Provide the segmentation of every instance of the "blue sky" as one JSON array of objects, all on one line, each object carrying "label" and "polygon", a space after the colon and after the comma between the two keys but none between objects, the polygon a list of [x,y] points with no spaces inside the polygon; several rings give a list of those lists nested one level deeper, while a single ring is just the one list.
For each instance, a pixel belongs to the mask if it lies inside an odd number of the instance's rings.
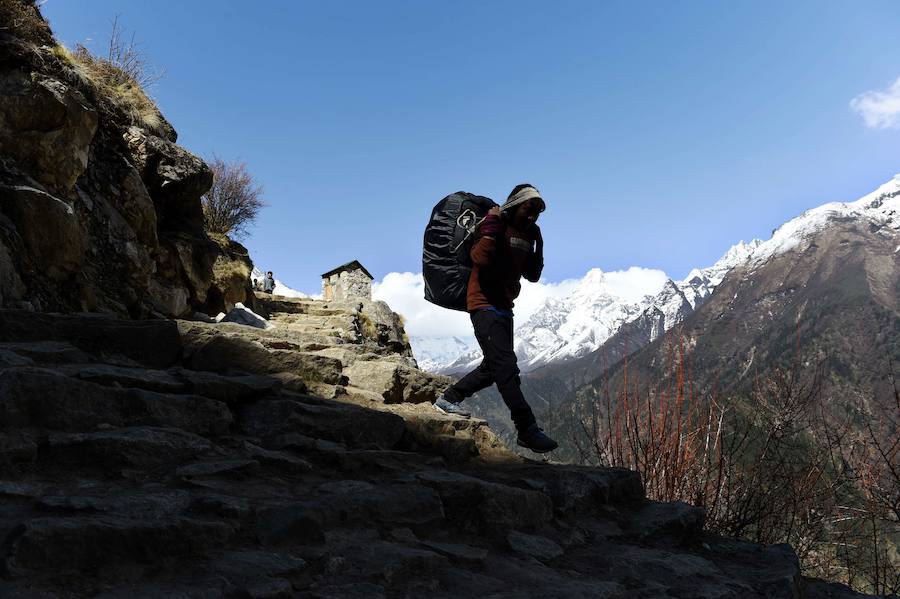
[{"label": "blue sky", "polygon": [[900,75],[900,2],[888,1],[506,2],[286,2],[47,0],[42,9],[61,42],[103,49],[114,14],[135,35],[150,62],[165,74],[151,91],[187,149],[201,155],[243,160],[264,187],[267,207],[246,242],[257,264],[297,289],[317,292],[320,272],[357,258],[380,280],[389,272],[420,272],[422,232],[433,204],[459,188],[502,200],[514,184],[528,180],[541,188],[549,207],[540,219],[546,241],[544,278],[551,282],[581,276],[593,266],[607,271],[641,266],[684,277],[692,267],[710,265],[738,239],[768,238],[775,227],[808,208],[831,200],[854,200],[900,172],[900,132],[894,119],[869,127],[850,102],[867,91],[888,91]]}]

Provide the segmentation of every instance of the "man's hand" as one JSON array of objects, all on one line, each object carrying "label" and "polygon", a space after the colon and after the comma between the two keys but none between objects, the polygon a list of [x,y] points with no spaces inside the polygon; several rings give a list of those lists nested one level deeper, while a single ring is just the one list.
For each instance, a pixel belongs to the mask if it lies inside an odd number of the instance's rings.
[{"label": "man's hand", "polygon": [[540,227],[535,223],[533,226],[533,233],[537,248],[540,249],[543,247],[543,242],[542,233]]},{"label": "man's hand", "polygon": [[482,235],[489,236],[496,236],[502,231],[503,225],[500,218],[500,210],[499,206],[492,207],[480,225],[480,231]]}]

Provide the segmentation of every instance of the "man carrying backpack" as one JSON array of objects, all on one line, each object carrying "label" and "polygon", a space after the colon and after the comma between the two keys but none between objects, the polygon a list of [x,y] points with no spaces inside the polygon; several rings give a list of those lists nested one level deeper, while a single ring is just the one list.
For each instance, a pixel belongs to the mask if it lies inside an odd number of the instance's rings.
[{"label": "man carrying backpack", "polygon": [[484,358],[480,365],[446,390],[433,404],[436,409],[445,413],[466,416],[471,415],[459,405],[464,399],[495,383],[510,412],[518,433],[517,444],[539,453],[551,451],[559,445],[539,429],[534,415],[521,390],[517,360],[513,347],[513,303],[521,290],[520,277],[532,282],[538,282],[543,266],[543,240],[536,219],[546,206],[537,189],[528,183],[514,187],[503,206],[492,208],[479,226],[470,254],[473,265],[467,288],[466,305]]}]

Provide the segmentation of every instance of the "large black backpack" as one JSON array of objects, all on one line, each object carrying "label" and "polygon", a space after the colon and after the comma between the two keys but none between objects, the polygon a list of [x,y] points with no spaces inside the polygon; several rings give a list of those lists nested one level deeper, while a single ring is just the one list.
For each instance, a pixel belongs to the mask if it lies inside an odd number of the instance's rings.
[{"label": "large black backpack", "polygon": [[423,273],[426,300],[439,306],[466,312],[466,300],[467,286],[472,267],[469,255],[474,239],[474,230],[490,209],[498,204],[489,198],[459,191],[442,199],[434,208],[424,234]]}]

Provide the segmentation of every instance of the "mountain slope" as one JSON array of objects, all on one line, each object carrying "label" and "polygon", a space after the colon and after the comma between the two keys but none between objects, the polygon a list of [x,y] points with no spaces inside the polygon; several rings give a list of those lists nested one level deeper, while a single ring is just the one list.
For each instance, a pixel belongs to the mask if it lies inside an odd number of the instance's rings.
[{"label": "mountain slope", "polygon": [[[809,211],[777,228],[771,239],[757,246],[746,263],[730,272],[710,299],[674,333],[688,340],[697,372],[717,373],[735,385],[746,379],[749,367],[763,368],[792,361],[798,342],[802,353],[809,359],[825,360],[835,368],[846,369],[859,375],[863,364],[884,366],[885,360],[900,351],[900,253],[900,176],[854,203],[832,203]],[[656,343],[635,357],[631,364],[652,364],[663,343]]]}]

